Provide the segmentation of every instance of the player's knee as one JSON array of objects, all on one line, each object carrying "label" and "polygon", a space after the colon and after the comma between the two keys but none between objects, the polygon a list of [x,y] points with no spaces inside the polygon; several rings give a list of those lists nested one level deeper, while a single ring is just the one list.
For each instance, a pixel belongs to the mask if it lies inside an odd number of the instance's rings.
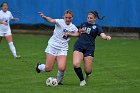
[{"label": "player's knee", "polygon": [[65,69],[67,68],[63,67],[59,67],[59,71],[64,72],[65,72]]},{"label": "player's knee", "polygon": [[73,63],[74,68],[79,68],[80,66],[80,64],[78,63]]}]

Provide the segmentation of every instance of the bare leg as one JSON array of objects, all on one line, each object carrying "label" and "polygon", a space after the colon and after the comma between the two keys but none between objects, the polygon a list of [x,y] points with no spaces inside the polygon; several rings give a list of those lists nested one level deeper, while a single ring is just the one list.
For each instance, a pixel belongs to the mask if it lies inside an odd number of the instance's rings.
[{"label": "bare leg", "polygon": [[82,53],[78,51],[74,51],[73,56],[73,62],[74,68],[79,68],[83,59],[83,53]]},{"label": "bare leg", "polygon": [[44,72],[49,72],[53,70],[51,69],[53,69],[56,56],[52,55],[48,53],[46,53],[46,64],[40,64],[38,63],[36,67],[37,74],[38,73],[39,73],[43,71]]},{"label": "bare leg", "polygon": [[82,86],[86,85],[86,82],[85,82],[82,70],[80,66],[83,59],[83,53],[78,51],[74,51],[73,56],[73,63],[75,72],[78,77],[80,81],[80,86]]},{"label": "bare leg", "polygon": [[63,77],[64,79],[64,74],[66,67],[67,56],[65,55],[59,55],[61,56],[57,56],[58,67],[58,71],[57,76],[58,83],[62,83]]},{"label": "bare leg", "polygon": [[92,65],[93,57],[89,56],[88,57],[84,57],[84,69],[86,74],[91,74],[92,70]]},{"label": "bare leg", "polygon": [[88,80],[90,75],[92,71],[92,62],[93,64],[92,60],[93,62],[93,57],[89,56],[85,57],[84,58],[84,70],[86,74],[86,82]]},{"label": "bare leg", "polygon": [[13,40],[12,35],[8,35],[10,36],[5,36],[6,40],[8,43],[13,42]]},{"label": "bare leg", "polygon": [[46,56],[46,62],[45,71],[48,72],[52,71],[52,69],[53,69],[56,57],[57,56],[52,55],[47,53]]}]

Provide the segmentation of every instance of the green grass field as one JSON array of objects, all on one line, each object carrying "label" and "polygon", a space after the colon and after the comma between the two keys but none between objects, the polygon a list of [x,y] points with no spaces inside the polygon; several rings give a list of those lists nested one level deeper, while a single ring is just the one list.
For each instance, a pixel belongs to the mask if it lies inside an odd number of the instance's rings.
[{"label": "green grass field", "polygon": [[114,38],[110,41],[106,41],[99,38],[96,41],[96,46],[95,59],[93,65],[93,72],[89,81],[88,82],[87,86],[83,87],[81,87],[80,88],[78,79],[75,74],[73,69],[72,62],[72,52],[74,43],[76,39],[72,38],[70,41],[69,53],[68,54],[67,68],[64,80],[63,82],[64,84],[63,86],[53,87],[48,87],[45,85],[45,81],[48,77],[52,76],[56,76],[57,70],[57,64],[55,65],[54,70],[50,73],[46,73],[36,74],[35,69],[36,63],[40,61],[40,62],[45,63],[45,55],[44,51],[47,45],[47,42],[49,38],[49,36],[26,35],[14,35],[14,42],[18,52],[22,57],[21,59],[14,59],[9,49],[9,47],[5,40],[4,39],[0,45],[0,93],[140,93],[140,40],[123,39],[115,38]]}]

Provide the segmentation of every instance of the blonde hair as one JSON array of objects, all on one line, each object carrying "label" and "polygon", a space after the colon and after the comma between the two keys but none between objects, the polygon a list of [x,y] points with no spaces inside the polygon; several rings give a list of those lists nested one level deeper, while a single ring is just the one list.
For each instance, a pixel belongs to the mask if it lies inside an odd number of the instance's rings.
[{"label": "blonde hair", "polygon": [[71,10],[67,10],[64,12],[64,16],[66,14],[71,14],[73,18],[73,12]]}]

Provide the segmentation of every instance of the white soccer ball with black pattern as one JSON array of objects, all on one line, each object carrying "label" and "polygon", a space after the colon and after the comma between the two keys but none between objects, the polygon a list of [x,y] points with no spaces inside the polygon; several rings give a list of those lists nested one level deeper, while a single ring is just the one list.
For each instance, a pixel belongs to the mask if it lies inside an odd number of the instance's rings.
[{"label": "white soccer ball with black pattern", "polygon": [[49,86],[54,87],[58,85],[57,79],[53,77],[49,77],[46,81],[46,85]]}]

